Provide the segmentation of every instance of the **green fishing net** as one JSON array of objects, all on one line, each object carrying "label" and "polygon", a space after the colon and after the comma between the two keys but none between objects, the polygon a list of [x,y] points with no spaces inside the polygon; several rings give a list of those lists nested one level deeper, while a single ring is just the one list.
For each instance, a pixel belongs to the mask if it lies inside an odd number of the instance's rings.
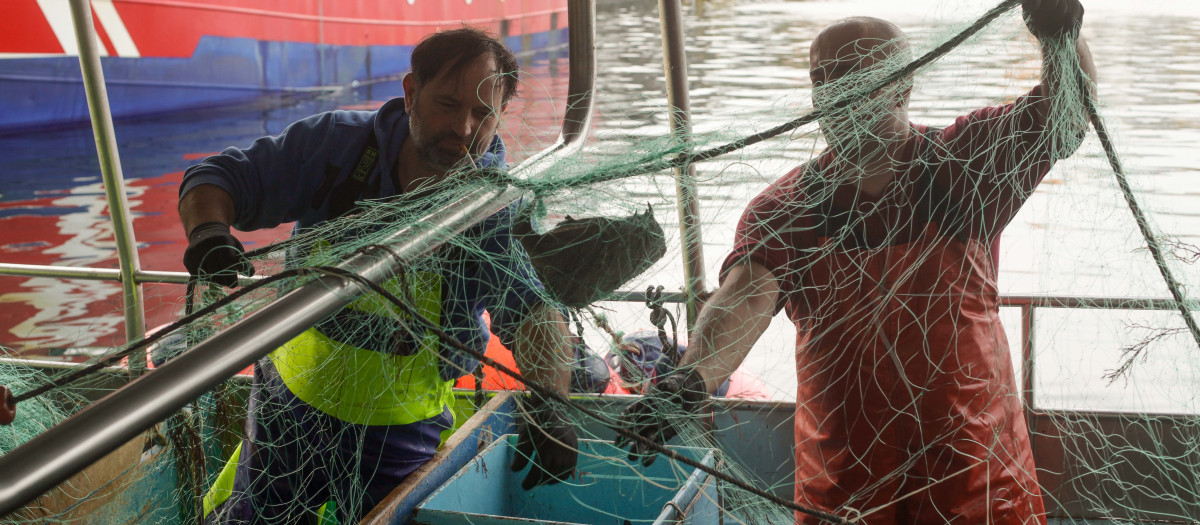
[{"label": "green fishing net", "polygon": [[[961,483],[964,470],[923,467],[940,475],[926,478],[911,473],[957,438],[965,424],[935,410],[945,392],[983,384],[971,414],[1000,417],[970,450],[981,454],[947,462],[972,468],[1024,470],[1002,433],[1028,424],[1042,500],[1051,517],[1187,522],[1198,518],[1197,342],[1179,307],[1196,281],[1196,247],[1162,233],[1139,185],[1116,177],[1107,153],[1124,158],[1119,134],[1106,146],[1091,131],[1075,48],[1061,43],[1047,52],[1061,86],[1046,106],[1045,130],[1032,129],[1028,119],[993,114],[966,131],[974,148],[927,146],[911,153],[912,180],[882,187],[874,197],[845,191],[862,181],[866,163],[838,160],[823,170],[817,161],[831,136],[859,159],[879,159],[882,120],[911,89],[910,114],[928,140],[975,108],[1008,104],[1037,84],[1040,62],[1036,45],[1010,11],[931,63],[910,70],[911,63],[969,27],[967,23],[912,32],[906,52],[811,90],[804,81],[766,105],[728,100],[721,108],[696,111],[694,132],[685,143],[666,133],[661,99],[602,100],[600,142],[534,173],[485,173],[467,169],[420,195],[360,203],[355,212],[254,252],[258,276],[276,275],[226,303],[224,291],[202,286],[196,291],[199,316],[150,348],[161,360],[186,350],[302,286],[333,286],[329,269],[364,253],[387,258],[387,239],[403,228],[429,228],[425,215],[476,188],[510,184],[526,191],[515,235],[547,288],[541,299],[560,308],[586,356],[621,355],[622,335],[651,327],[686,343],[686,313],[679,302],[662,305],[677,325],[651,321],[643,296],[620,302],[622,290],[684,289],[683,268],[674,169],[695,160],[700,208],[708,289],[716,288],[720,263],[739,239],[733,231],[753,195],[799,165],[809,164],[794,188],[803,197],[756,210],[753,233],[764,243],[806,238],[774,272],[797,309],[805,311],[800,348],[793,353],[793,326],[778,315],[741,370],[765,384],[757,396],[777,401],[710,402],[697,416],[663,403],[660,416],[679,425],[678,444],[715,450],[724,479],[718,492],[724,523],[790,523],[796,509],[763,499],[762,491],[793,501],[796,447],[814,451],[823,423],[793,438],[793,399],[804,417],[884,410],[896,420],[918,421],[907,436],[890,426],[854,426],[855,453],[873,454],[906,439],[899,463],[868,467],[873,480],[832,501],[806,496],[802,478],[797,504],[858,523]],[[250,380],[244,376],[222,384],[137,440],[103,472],[85,473],[45,497],[59,501],[4,517],[11,523],[195,522],[218,505],[243,431]],[[306,368],[290,380],[313,390],[319,409],[352,420],[371,420],[367,405],[397,394],[389,385],[394,377],[411,378],[415,365],[474,373],[474,357],[429,350],[445,344],[420,318],[438,318],[429,280],[461,253],[481,254],[475,237],[463,234],[379,281],[391,296],[370,291],[354,301],[351,315],[327,317],[320,329],[376,347],[401,338],[421,350],[399,357],[304,353]],[[6,453],[81,407],[78,383],[20,404],[16,424],[0,428],[0,452]],[[351,481],[319,504],[287,509],[313,522],[347,523],[366,515],[367,486]],[[944,286],[948,283],[994,283],[994,251],[1033,295],[1006,299],[998,318],[966,323],[961,308],[989,313],[998,307],[996,289]],[[679,465],[668,478],[642,477],[623,452],[601,448],[602,453],[581,457],[582,470],[610,468],[647,486],[681,487],[694,469]],[[257,405],[250,410],[280,426],[279,438],[322,431],[323,418],[295,418],[291,407]],[[1003,92],[965,86],[964,73],[984,55],[1002,53]],[[559,407],[585,438],[611,440],[616,434],[606,423],[570,406]],[[344,427],[310,457],[330,456],[337,450],[370,450],[366,435]],[[2,381],[19,393],[56,379],[6,365]],[[1117,281],[1068,269],[1100,259],[1111,261]],[[350,479],[374,460],[369,454],[324,475]],[[455,398],[456,425],[480,408],[466,391]],[[603,398],[578,402],[615,417],[627,401]],[[432,381],[405,403],[416,407],[448,385]],[[878,371],[877,384],[854,380],[847,361]],[[1029,168],[1050,158],[1058,162],[1041,183],[1030,179]],[[648,523],[655,517],[605,510],[615,523]],[[940,237],[927,237],[929,225],[898,208],[938,219]],[[526,159],[550,141],[522,143],[513,156]],[[288,463],[290,480],[307,476],[304,458]],[[522,89],[529,100],[549,89],[526,79]],[[790,66],[800,75],[809,67],[801,49]],[[951,241],[975,251],[948,260]],[[501,136],[536,123],[508,120]],[[960,174],[936,171],[945,161],[966,167]],[[640,494],[636,487],[611,498],[634,501]],[[1100,296],[1091,300],[1042,298],[1038,295]],[[981,348],[990,355],[980,362],[962,357]],[[939,191],[921,183],[926,173],[943,184]],[[756,187],[743,196],[730,188],[736,183]],[[585,475],[565,483],[586,491]],[[886,407],[851,404],[883,398]],[[825,465],[853,471],[853,461]],[[1051,274],[1037,274],[1039,264],[1055,266]],[[1169,300],[1119,299],[1124,296],[1165,297]],[[1024,410],[988,412],[1000,404]],[[774,136],[745,145],[756,133]],[[951,85],[954,97],[934,94]],[[816,384],[844,391],[813,391]],[[1073,227],[1055,220],[1070,214]]]}]

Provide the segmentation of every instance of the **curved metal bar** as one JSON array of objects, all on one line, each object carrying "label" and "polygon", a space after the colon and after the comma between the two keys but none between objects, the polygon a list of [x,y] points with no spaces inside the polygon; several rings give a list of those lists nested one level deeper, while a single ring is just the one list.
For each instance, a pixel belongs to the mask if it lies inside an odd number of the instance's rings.
[{"label": "curved metal bar", "polygon": [[[71,0],[70,5],[79,52],[79,57],[93,131],[120,263],[126,337],[127,341],[139,339],[145,335],[145,320],[141,289],[134,276],[140,269],[134,234],[130,222],[121,167],[97,45],[99,41],[94,28],[90,0]],[[144,363],[146,360],[131,356],[131,363]],[[133,369],[144,369],[143,365]]]},{"label": "curved metal bar", "polygon": [[561,131],[556,143],[527,159],[511,171],[511,175],[521,177],[528,173],[536,173],[548,168],[556,162],[573,154],[580,149],[590,130],[595,101],[593,94],[595,83],[595,0],[568,0],[568,22],[569,32],[568,43],[570,64],[567,96]]}]

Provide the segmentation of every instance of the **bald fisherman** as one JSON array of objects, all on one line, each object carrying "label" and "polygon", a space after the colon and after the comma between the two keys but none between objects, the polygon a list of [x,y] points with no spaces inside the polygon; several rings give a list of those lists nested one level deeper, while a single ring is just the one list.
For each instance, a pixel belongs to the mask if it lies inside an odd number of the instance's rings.
[{"label": "bald fisherman", "polygon": [[[1083,107],[1053,106],[1060,92],[1080,89],[1075,73],[1059,78],[1057,63],[1074,44],[1082,71],[1093,78],[1094,67],[1079,31],[1084,10],[1077,0],[1023,0],[1025,24],[1042,45],[1042,83],[1009,105],[979,109],[938,130],[908,121],[910,84],[903,81],[881,90],[857,108],[823,118],[819,124],[829,146],[818,157],[780,178],[752,201],[739,221],[733,249],[722,266],[721,284],[701,314],[679,372],[660,381],[652,394],[692,412],[738,366],[781,308],[796,325],[798,387],[795,420],[795,502],[871,524],[932,523],[1045,523],[1044,509],[1004,329],[1000,324],[994,242],[1055,162],[1075,152],[1087,128]],[[899,27],[880,19],[856,16],[824,28],[810,46],[810,72],[815,107],[832,105],[837,92],[863,85],[912,60],[908,41]],[[642,399],[622,416],[632,431],[664,443],[678,431],[653,408],[658,402]],[[647,464],[655,458],[645,445],[623,440]],[[798,523],[817,523],[814,517],[797,512]]]}]

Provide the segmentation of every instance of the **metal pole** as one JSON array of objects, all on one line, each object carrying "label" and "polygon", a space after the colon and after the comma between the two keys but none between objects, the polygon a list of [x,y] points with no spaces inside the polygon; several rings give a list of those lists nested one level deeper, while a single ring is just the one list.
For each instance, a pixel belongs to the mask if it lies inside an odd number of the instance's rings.
[{"label": "metal pole", "polygon": [[[1117,297],[1060,296],[1056,295],[1002,295],[1000,298],[1001,306],[1019,306],[1030,305],[1043,308],[1091,309],[1114,310],[1166,310],[1177,309],[1181,304],[1173,299],[1165,298]],[[1183,302],[1184,306],[1191,309],[1200,309],[1200,299],[1190,299]]]},{"label": "metal pole", "polygon": [[[119,258],[125,322],[126,340],[141,339],[145,333],[144,306],[142,300],[141,286],[135,281],[135,275],[140,269],[134,234],[130,222],[120,161],[101,64],[97,47],[98,40],[94,29],[90,0],[71,0],[70,5],[79,52],[80,63],[94,136]],[[136,375],[145,369],[144,354],[131,356],[129,360],[131,374]]]},{"label": "metal pole", "polygon": [[1023,401],[1027,411],[1031,414],[1035,407],[1035,376],[1036,306],[1030,304],[1020,307],[1022,319],[1022,391]]},{"label": "metal pole", "polygon": [[[8,263],[0,263],[0,276],[16,276],[107,281],[121,282],[124,278],[122,270],[118,269],[92,268],[88,267],[69,267],[46,265],[28,265]],[[159,283],[186,284],[190,275],[185,272],[153,271],[136,271],[134,277],[139,284],[148,282]],[[253,282],[255,278],[241,277],[246,283]]]},{"label": "metal pole", "polygon": [[[97,402],[0,458],[0,516],[10,513],[165,418],[183,406],[367,291],[356,281],[328,275],[300,287]],[[460,232],[525,196],[525,191],[481,185],[467,192],[463,197],[396,232],[384,242],[392,252],[366,249],[338,266],[378,283],[399,269]]]},{"label": "metal pole", "polygon": [[[679,0],[659,0],[660,17],[664,55],[664,67],[667,80],[667,95],[670,114],[670,129],[676,140],[688,149],[680,154],[690,153],[691,131],[689,114],[690,106],[688,92],[687,63],[683,39],[683,26]],[[687,298],[687,326],[690,331],[698,314],[698,298],[705,290],[704,267],[701,230],[699,218],[699,204],[694,165],[689,163],[674,169],[676,179],[677,205],[682,242],[685,285],[684,291]]]},{"label": "metal pole", "polygon": [[1036,357],[1035,349],[1036,333],[1036,306],[1031,304],[1021,307],[1022,322],[1022,400],[1024,407],[1023,412],[1026,424],[1031,450],[1036,453],[1038,440],[1034,439],[1034,434],[1037,430],[1037,410],[1035,405]]},{"label": "metal pole", "polygon": [[568,4],[568,29],[569,63],[568,94],[560,138],[565,144],[573,144],[578,148],[590,130],[592,113],[596,63],[595,52],[595,0],[571,0]]}]

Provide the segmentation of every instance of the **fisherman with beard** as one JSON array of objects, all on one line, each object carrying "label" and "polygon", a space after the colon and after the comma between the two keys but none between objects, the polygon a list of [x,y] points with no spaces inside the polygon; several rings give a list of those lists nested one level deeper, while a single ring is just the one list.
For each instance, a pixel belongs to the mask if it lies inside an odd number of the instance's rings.
[{"label": "fisherman with beard", "polygon": [[[478,365],[411,320],[401,327],[402,313],[366,296],[314,326],[257,362],[245,438],[202,503],[206,523],[296,523],[334,512],[343,524],[358,521],[416,468],[430,459],[455,420],[449,407],[454,379]],[[433,34],[414,47],[411,72],[403,78],[404,98],[387,101],[378,111],[330,111],[297,122],[277,136],[260,138],[246,149],[230,148],[188,169],[181,184],[179,211],[189,242],[183,261],[193,277],[218,285],[237,286],[239,273],[252,276],[254,269],[229,227],[247,231],[293,222],[297,233],[352,212],[356,201],[411,194],[434,187],[465,168],[503,169],[505,150],[497,131],[502,113],[517,90],[517,60],[496,38],[476,29],[464,28]],[[489,333],[481,315],[490,311],[493,330],[510,349],[527,380],[553,386],[566,395],[573,356],[567,328],[559,310],[549,305],[525,252],[509,233],[515,211],[510,207],[474,226],[435,254],[386,284],[460,342],[483,353]],[[576,433],[550,401],[533,394],[522,401],[526,422],[521,428],[514,471],[533,463],[523,488],[562,481],[574,470]]]},{"label": "fisherman with beard", "polygon": [[[912,60],[907,39],[895,25],[872,17],[845,18],[819,32],[809,52],[814,107],[828,110],[843,96],[857,96],[849,108],[821,116],[820,125],[828,146],[820,155],[774,182],[748,205],[737,228],[733,250],[723,264],[720,286],[701,312],[679,370],[658,383],[649,396],[628,408],[623,417],[631,431],[663,444],[677,433],[671,411],[696,412],[711,391],[737,368],[778,311],[784,310],[796,328],[795,503],[870,524],[944,523],[1045,524],[1045,516],[1027,429],[999,311],[994,242],[1052,166],[1075,151],[1087,129],[1079,73],[1094,77],[1090,55],[1079,33],[1083,9],[1077,0],[1022,0],[1025,23],[1042,47],[1042,83],[1010,104],[976,110],[940,130],[908,121],[910,81],[903,80],[869,95],[865,89]],[[655,457],[646,444],[624,438],[632,457],[649,464]],[[797,523],[818,523],[814,516],[797,512]]]}]

